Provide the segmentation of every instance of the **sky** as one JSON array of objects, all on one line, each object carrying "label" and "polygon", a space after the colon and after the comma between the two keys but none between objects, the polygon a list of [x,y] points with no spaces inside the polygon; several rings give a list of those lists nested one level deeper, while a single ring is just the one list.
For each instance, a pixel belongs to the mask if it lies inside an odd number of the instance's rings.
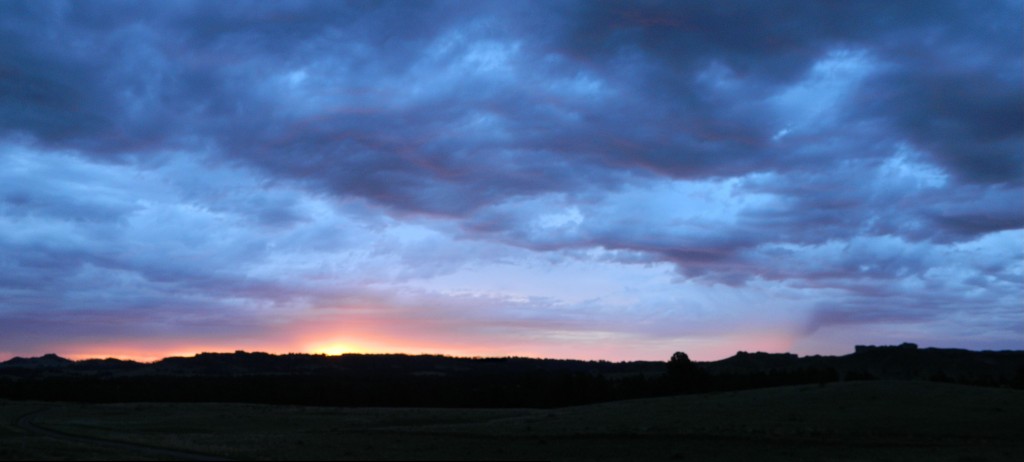
[{"label": "sky", "polygon": [[666,360],[677,350],[697,360],[719,360],[741,350],[846,355],[858,344],[897,344],[976,349],[1024,349],[1024,5],[1021,1],[693,2],[525,1],[394,2],[4,1],[0,5],[0,359],[54,352],[70,358],[113,357],[145,360],[210,351],[417,353],[621,360]]}]

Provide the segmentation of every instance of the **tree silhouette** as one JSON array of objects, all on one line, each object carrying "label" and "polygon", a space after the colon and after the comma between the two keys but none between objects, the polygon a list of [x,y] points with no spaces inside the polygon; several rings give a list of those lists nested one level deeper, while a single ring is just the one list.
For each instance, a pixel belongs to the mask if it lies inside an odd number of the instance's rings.
[{"label": "tree silhouette", "polygon": [[667,372],[666,376],[671,390],[677,392],[692,392],[701,391],[705,389],[708,382],[708,374],[693,363],[685,352],[675,352],[667,364]]}]

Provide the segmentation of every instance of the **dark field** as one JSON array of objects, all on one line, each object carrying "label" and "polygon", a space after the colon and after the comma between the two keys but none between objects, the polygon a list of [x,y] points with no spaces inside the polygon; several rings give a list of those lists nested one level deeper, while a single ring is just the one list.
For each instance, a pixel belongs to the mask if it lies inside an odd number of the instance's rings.
[{"label": "dark field", "polygon": [[[780,460],[897,461],[902,460],[975,461],[1024,460],[1024,391],[975,387],[927,382],[873,381],[774,388],[624,401],[547,410],[519,409],[332,408],[233,404],[134,403],[128,404],[85,404],[0,401],[0,459],[147,459],[174,458],[127,445],[114,447],[86,439],[95,438],[239,459],[486,459],[615,460]],[[67,436],[40,433],[45,429],[86,438],[74,440]],[[29,419],[18,419],[38,409]]]}]

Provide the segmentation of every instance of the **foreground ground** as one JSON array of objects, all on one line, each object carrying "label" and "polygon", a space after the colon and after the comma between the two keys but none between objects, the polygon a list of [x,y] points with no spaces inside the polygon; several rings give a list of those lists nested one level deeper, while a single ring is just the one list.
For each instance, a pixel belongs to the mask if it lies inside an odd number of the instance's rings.
[{"label": "foreground ground", "polygon": [[[1021,440],[1024,392],[1018,390],[979,388],[924,382],[878,382],[852,382],[627,401],[549,410],[497,409],[407,409],[329,408],[225,404],[134,403],[105,405],[0,401],[0,459],[202,459],[202,455],[236,459],[505,459],[593,460],[894,460],[979,461],[1024,460],[1024,444]],[[170,449],[182,452],[164,452],[154,448]]]}]

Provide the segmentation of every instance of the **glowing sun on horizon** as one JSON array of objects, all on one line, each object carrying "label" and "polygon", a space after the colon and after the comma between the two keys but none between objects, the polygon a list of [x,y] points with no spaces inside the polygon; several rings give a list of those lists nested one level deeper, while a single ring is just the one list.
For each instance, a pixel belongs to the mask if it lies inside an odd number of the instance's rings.
[{"label": "glowing sun on horizon", "polygon": [[350,344],[334,343],[318,345],[309,349],[310,352],[316,354],[323,354],[331,356],[335,356],[350,353],[359,353],[363,352],[361,349]]}]

